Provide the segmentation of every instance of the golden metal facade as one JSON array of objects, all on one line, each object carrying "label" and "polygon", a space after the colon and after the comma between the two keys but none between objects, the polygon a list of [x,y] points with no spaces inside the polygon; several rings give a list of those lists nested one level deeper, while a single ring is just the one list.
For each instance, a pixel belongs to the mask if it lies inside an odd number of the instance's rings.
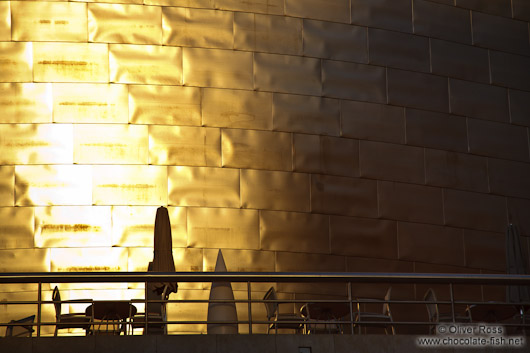
[{"label": "golden metal facade", "polygon": [[[529,140],[530,85],[528,33],[510,31],[528,24],[529,14],[514,6],[512,19],[492,9],[487,17],[475,8],[423,1],[412,9],[411,1],[377,0],[188,0],[58,1],[0,1],[0,271],[144,271],[152,257],[154,218],[157,206],[168,206],[172,225],[175,266],[180,271],[212,271],[218,248],[222,248],[229,271],[439,271],[441,265],[458,272],[505,271],[501,261],[485,265],[481,253],[502,255],[503,230],[509,221],[518,225],[525,240],[530,234],[528,206],[530,165]],[[142,298],[141,285],[95,287],[63,286],[65,298]],[[205,320],[206,305],[170,305],[170,320]],[[174,298],[207,299],[208,284],[186,284]],[[277,286],[281,296],[291,297],[319,289],[312,286]],[[206,332],[206,325],[173,325],[170,332]],[[35,291],[25,286],[0,290],[0,299],[16,297],[12,290]],[[385,290],[373,285],[353,290],[376,295]],[[1,323],[19,315],[12,310],[0,311]],[[441,249],[455,249],[432,255],[431,236]],[[262,297],[269,284],[257,285],[255,296]],[[237,298],[245,298],[244,287],[235,286]],[[471,25],[457,21],[471,17],[479,19]],[[43,316],[54,320],[51,305]],[[493,240],[471,247],[483,237]],[[447,22],[432,21],[443,13]],[[528,254],[530,241],[522,241]]]}]

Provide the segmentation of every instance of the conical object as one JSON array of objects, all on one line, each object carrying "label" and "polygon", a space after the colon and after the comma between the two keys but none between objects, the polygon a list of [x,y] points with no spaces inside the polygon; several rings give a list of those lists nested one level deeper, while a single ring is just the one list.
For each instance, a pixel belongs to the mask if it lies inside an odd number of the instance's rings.
[{"label": "conical object", "polygon": [[[237,321],[237,310],[234,302],[222,303],[215,303],[211,300],[221,300],[234,301],[234,295],[230,282],[213,282],[211,287],[210,296],[210,302],[208,307],[207,326],[207,333],[212,334],[238,334],[238,323],[226,323]],[[224,260],[221,250],[219,250],[215,268],[215,272],[227,272],[226,266]]]}]

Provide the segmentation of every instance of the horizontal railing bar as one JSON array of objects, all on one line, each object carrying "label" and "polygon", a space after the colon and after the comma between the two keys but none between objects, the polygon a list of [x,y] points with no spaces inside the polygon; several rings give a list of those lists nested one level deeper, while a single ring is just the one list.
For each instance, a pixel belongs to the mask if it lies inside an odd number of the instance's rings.
[{"label": "horizontal railing bar", "polygon": [[465,284],[501,285],[530,285],[530,275],[482,274],[437,274],[415,273],[383,273],[351,272],[345,273],[277,272],[135,272],[31,272],[29,273],[0,273],[0,283],[35,283],[39,282],[48,283],[129,282],[274,282],[333,282],[338,283],[351,282],[374,283],[407,283],[426,284],[442,283]]}]

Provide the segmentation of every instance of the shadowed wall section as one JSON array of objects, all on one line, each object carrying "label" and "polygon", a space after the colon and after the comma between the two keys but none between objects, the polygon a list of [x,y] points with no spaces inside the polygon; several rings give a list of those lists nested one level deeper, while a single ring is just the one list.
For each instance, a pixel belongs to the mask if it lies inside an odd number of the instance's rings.
[{"label": "shadowed wall section", "polygon": [[[530,8],[525,1],[413,0],[125,0],[112,3],[94,2],[0,1],[0,271],[144,271],[152,258],[153,226],[157,206],[167,206],[171,218],[175,264],[178,271],[213,271],[217,249],[222,248],[229,271],[350,271],[495,273],[505,271],[504,232],[509,221],[517,225],[527,254],[530,234],[530,45],[529,32]],[[142,298],[143,288],[133,284],[104,287],[62,285],[64,298]],[[205,320],[205,304],[170,305],[169,319]],[[209,284],[182,285],[175,299],[208,299]],[[30,286],[0,288],[2,298],[37,298]],[[399,285],[393,292],[396,299],[422,298],[426,288]],[[460,298],[504,299],[503,289],[480,292],[463,288]],[[277,288],[281,297],[301,298],[314,287],[281,285]],[[354,286],[354,295],[384,296],[386,287]],[[173,326],[169,332],[206,332],[206,325]],[[0,320],[34,312],[32,308],[2,310]],[[245,287],[235,285],[236,298],[246,298]],[[255,298],[261,298],[269,286],[256,286]],[[323,294],[337,294],[336,288],[318,289]],[[237,314],[245,318],[247,307],[242,303]],[[51,305],[42,315],[53,321]],[[255,307],[255,315],[265,317],[264,308]]]}]

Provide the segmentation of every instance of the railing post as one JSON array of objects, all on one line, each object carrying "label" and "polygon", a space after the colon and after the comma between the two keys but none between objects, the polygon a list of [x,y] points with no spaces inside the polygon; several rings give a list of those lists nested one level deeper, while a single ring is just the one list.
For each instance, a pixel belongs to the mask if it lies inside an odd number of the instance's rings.
[{"label": "railing post", "polygon": [[348,296],[350,313],[350,317],[351,333],[353,336],[354,332],[354,321],[353,312],[352,293],[352,286],[351,282],[348,282]]},{"label": "railing post", "polygon": [[248,300],[248,311],[249,329],[249,334],[252,334],[252,308],[251,299],[252,301],[251,292],[251,282],[249,281],[247,282]]},{"label": "railing post", "polygon": [[455,315],[454,295],[453,294],[453,284],[451,283],[449,283],[450,293],[451,308],[451,312],[453,323],[455,323],[456,322]]},{"label": "railing post", "polygon": [[38,299],[37,318],[37,337],[40,337],[41,327],[41,312],[42,312],[41,308],[42,300],[42,282],[39,281],[38,284]]}]

